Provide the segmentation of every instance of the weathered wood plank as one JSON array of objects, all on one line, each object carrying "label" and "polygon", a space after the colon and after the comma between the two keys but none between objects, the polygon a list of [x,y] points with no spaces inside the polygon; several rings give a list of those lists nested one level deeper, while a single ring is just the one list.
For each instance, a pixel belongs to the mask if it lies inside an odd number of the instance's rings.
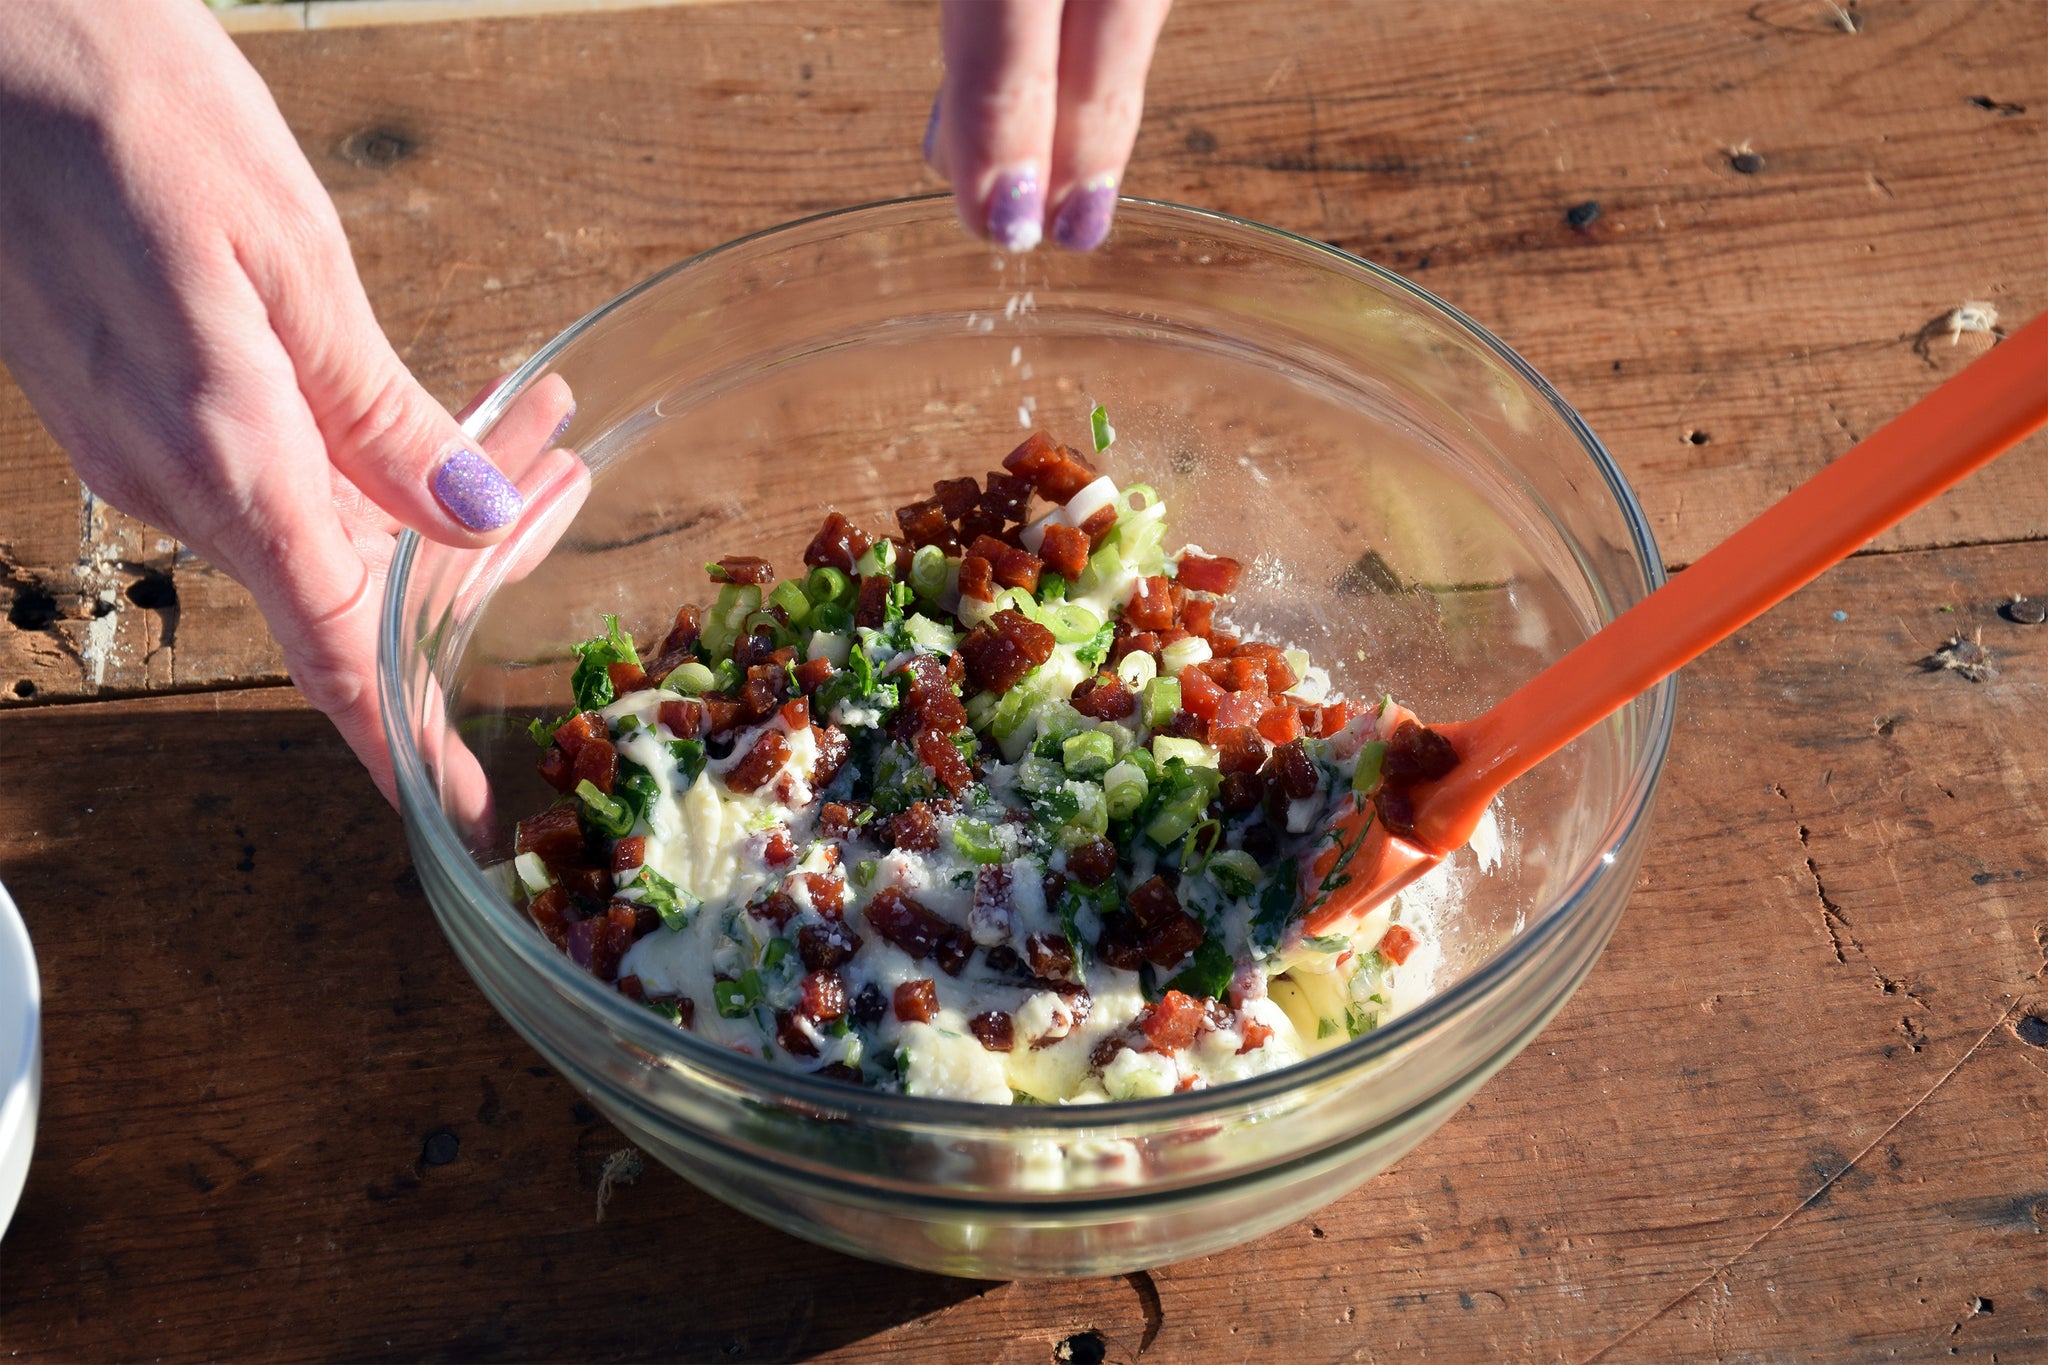
[{"label": "weathered wood plank", "polygon": [[[1630,1359],[2036,1353],[2048,1327],[2042,1025],[2048,1014],[2048,761],[2036,737],[2048,700],[2048,629],[2007,623],[1994,610],[2012,591],[2048,592],[2048,545],[2028,544],[1862,557],[1793,599],[1688,673],[1657,836],[1629,916],[1593,976],[1543,1036],[1396,1171],[1256,1245],[1127,1281],[979,1286],[860,1265],[755,1226],[654,1170],[592,1221],[601,1161],[623,1145],[492,1015],[446,950],[408,870],[399,829],[324,723],[280,689],[21,711],[0,718],[0,748],[33,780],[0,788],[0,871],[23,905],[46,973],[48,1064],[42,1144],[0,1276],[0,1340],[28,1358],[94,1358],[148,1349],[172,1357],[799,1358],[1044,1362],[1073,1333],[1099,1332],[1111,1359],[1185,1359],[1589,1359]],[[1979,686],[1915,665],[1951,630],[1981,631],[2002,672]],[[454,1160],[432,1164],[429,1139],[453,1134]]]},{"label": "weathered wood plank", "polygon": [[[1129,188],[1272,221],[1383,261],[1492,325],[1558,383],[1613,448],[1641,492],[1671,562],[1685,563],[1972,355],[1981,337],[1952,345],[1937,323],[1965,300],[1987,301],[2014,323],[2048,307],[2048,260],[2036,226],[2048,216],[2048,38],[2032,5],[1879,0],[1852,6],[1854,33],[1820,0],[1649,7],[1602,0],[1558,13],[1521,5],[1184,1],[1167,29]],[[403,355],[452,404],[616,290],[683,255],[804,212],[935,187],[914,151],[937,70],[931,11],[919,3],[735,5],[244,38],[347,222],[371,297]],[[281,663],[244,597],[115,514],[87,532],[78,487],[12,386],[0,383],[0,484],[11,492],[0,545],[15,623],[0,628],[0,704],[278,678]],[[1889,547],[1976,543],[2048,536],[2048,442],[2037,440],[1886,538]],[[163,615],[125,596],[148,573],[214,606],[167,643]],[[1566,213],[1589,203],[1600,215],[1574,228]]]}]

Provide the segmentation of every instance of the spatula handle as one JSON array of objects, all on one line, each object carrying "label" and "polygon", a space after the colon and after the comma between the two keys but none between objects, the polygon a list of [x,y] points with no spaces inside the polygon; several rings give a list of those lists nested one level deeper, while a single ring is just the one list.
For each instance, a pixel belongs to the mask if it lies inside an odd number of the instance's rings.
[{"label": "spatula handle", "polygon": [[1420,841],[1442,852],[1462,844],[1493,794],[1643,692],[2048,422],[2048,313],[2035,319],[1875,432],[1478,719],[1457,728],[1454,740],[1463,761],[1419,806]]}]

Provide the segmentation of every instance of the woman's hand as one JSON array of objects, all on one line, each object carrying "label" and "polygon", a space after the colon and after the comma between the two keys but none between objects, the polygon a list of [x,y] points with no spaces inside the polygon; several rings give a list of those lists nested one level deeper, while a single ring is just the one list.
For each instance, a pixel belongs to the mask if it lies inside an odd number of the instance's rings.
[{"label": "woman's hand", "polygon": [[370,312],[336,213],[260,79],[200,3],[108,4],[103,0],[7,0],[0,4],[0,355],[97,496],[179,537],[252,591],[303,695],[331,718],[389,797],[393,789],[374,683],[375,633],[383,574],[401,524],[453,546],[485,546],[501,537],[531,497],[575,462],[546,446],[571,406],[561,382],[534,394],[523,419],[482,452],[409,374]]},{"label": "woman's hand", "polygon": [[1028,250],[1042,240],[1050,204],[1052,237],[1069,250],[1092,250],[1108,233],[1120,181],[1141,121],[1147,69],[1171,0],[943,0],[941,33],[947,72],[926,132],[925,158],[952,183],[963,225],[1008,251]]}]

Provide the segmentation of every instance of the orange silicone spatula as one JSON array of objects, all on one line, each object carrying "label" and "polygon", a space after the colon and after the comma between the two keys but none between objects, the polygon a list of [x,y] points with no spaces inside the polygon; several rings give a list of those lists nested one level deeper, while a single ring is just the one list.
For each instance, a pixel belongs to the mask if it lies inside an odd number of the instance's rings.
[{"label": "orange silicone spatula", "polygon": [[1368,801],[1338,822],[1339,844],[1356,846],[1345,882],[1306,918],[1303,930],[1312,936],[1357,919],[1470,839],[1488,805],[1504,787],[1643,692],[2048,422],[2048,313],[2007,338],[1481,716],[1433,728],[1457,759],[1448,774],[1404,789],[1408,803]]}]

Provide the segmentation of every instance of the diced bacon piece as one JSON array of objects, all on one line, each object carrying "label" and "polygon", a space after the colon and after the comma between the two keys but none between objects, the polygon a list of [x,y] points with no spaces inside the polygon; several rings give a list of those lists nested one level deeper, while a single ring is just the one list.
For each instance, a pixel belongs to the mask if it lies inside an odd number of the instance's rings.
[{"label": "diced bacon piece", "polygon": [[754,585],[766,585],[774,581],[775,575],[772,563],[765,559],[753,556],[730,556],[717,561],[716,567],[720,574],[713,574],[714,581]]},{"label": "diced bacon piece", "polygon": [[916,852],[926,852],[936,849],[938,844],[936,818],[928,802],[916,802],[888,821],[888,835],[892,848]]},{"label": "diced bacon piece", "polygon": [[1459,757],[1450,742],[1438,733],[1410,720],[1398,725],[1389,739],[1382,767],[1383,776],[1390,784],[1407,785],[1436,780],[1445,776],[1458,765]]},{"label": "diced bacon piece", "polygon": [[546,860],[550,871],[556,876],[573,901],[583,907],[600,906],[608,900],[613,886],[612,878],[607,868],[581,861],[580,849],[574,861]]},{"label": "diced bacon piece", "polygon": [[1131,915],[1141,929],[1148,929],[1165,920],[1168,916],[1181,912],[1181,906],[1172,887],[1163,876],[1155,876],[1131,890],[1127,898],[1127,907]]},{"label": "diced bacon piece", "polygon": [[1077,528],[1088,540],[1091,552],[1100,547],[1102,541],[1117,521],[1117,509],[1112,505],[1105,505],[1084,519]]},{"label": "diced bacon piece", "polygon": [[1235,727],[1255,726],[1265,709],[1264,695],[1245,692],[1228,692],[1222,696],[1210,721],[1212,730]]},{"label": "diced bacon piece", "polygon": [[1404,964],[1417,945],[1416,936],[1403,925],[1391,925],[1377,945],[1377,951],[1390,962],[1396,965]]},{"label": "diced bacon piece", "polygon": [[780,931],[799,911],[793,899],[786,893],[780,890],[761,896],[746,907],[750,916],[771,924]]},{"label": "diced bacon piece", "polygon": [[1063,505],[1099,476],[1071,447],[1060,446],[1058,462],[1049,465],[1033,479],[1039,494],[1051,502]]},{"label": "diced bacon piece", "polygon": [[[1262,804],[1264,786],[1252,772],[1226,772],[1220,785],[1218,797],[1226,812],[1233,814],[1245,814]],[[1261,750],[1261,760],[1265,757]]]},{"label": "diced bacon piece", "polygon": [[962,598],[989,603],[995,599],[995,587],[992,563],[982,556],[969,555],[962,560],[958,578],[958,588]]},{"label": "diced bacon piece", "polygon": [[837,802],[827,802],[820,809],[820,829],[827,837],[835,839],[850,839],[862,823],[860,817],[862,810],[868,808]]},{"label": "diced bacon piece", "polygon": [[988,560],[994,580],[1004,586],[1034,594],[1037,590],[1043,567],[1040,557],[1020,548],[1009,545],[988,535],[982,535],[969,548],[968,555]]},{"label": "diced bacon piece", "polygon": [[892,581],[888,575],[874,574],[861,577],[855,612],[855,622],[857,626],[879,629],[885,625]]},{"label": "diced bacon piece", "polygon": [[1002,461],[1004,468],[1013,475],[1029,480],[1035,485],[1040,475],[1061,462],[1061,447],[1042,430],[1033,432]]},{"label": "diced bacon piece", "polygon": [[1187,589],[1221,595],[1235,591],[1242,575],[1242,566],[1237,560],[1226,557],[1210,557],[1193,553],[1183,553],[1178,559],[1177,580]]},{"label": "diced bacon piece", "polygon": [[1119,856],[1116,846],[1108,839],[1099,837],[1077,845],[1067,852],[1066,870],[1073,878],[1090,887],[1098,887],[1115,871]]},{"label": "diced bacon piece", "polygon": [[815,738],[816,754],[809,784],[815,792],[830,784],[842,768],[850,752],[850,743],[844,731],[834,725],[827,725],[818,729]]},{"label": "diced bacon piece", "polygon": [[1181,610],[1181,625],[1191,635],[1206,638],[1212,632],[1215,603],[1204,598],[1190,598],[1184,601]]},{"label": "diced bacon piece", "polygon": [[1233,692],[1250,692],[1264,696],[1268,691],[1267,674],[1262,660],[1254,657],[1233,657],[1209,660],[1201,666],[1225,690]]},{"label": "diced bacon piece", "polygon": [[1341,700],[1319,706],[1306,705],[1298,707],[1304,731],[1320,738],[1330,738],[1343,730],[1351,718],[1349,704]]},{"label": "diced bacon piece", "polygon": [[1170,1054],[1184,1049],[1193,1044],[1204,1020],[1203,1007],[1198,1000],[1178,990],[1168,990],[1138,1025],[1156,1051]]},{"label": "diced bacon piece", "polygon": [[829,1023],[844,1017],[848,1004],[844,981],[836,969],[813,969],[799,983],[800,998],[797,1008],[802,1015],[815,1023]]},{"label": "diced bacon piece", "polygon": [[796,683],[807,694],[812,694],[828,682],[837,670],[828,658],[818,657],[806,661],[796,667]]},{"label": "diced bacon piece", "polygon": [[1179,673],[1182,709],[1206,723],[1212,722],[1225,694],[1215,681],[1198,665],[1189,665]]},{"label": "diced bacon piece", "polygon": [[1240,1031],[1242,1041],[1238,1050],[1238,1055],[1243,1055],[1264,1046],[1273,1035],[1273,1029],[1268,1025],[1257,1020],[1245,1020]]},{"label": "diced bacon piece", "polygon": [[643,865],[645,861],[645,837],[636,835],[619,839],[613,846],[611,853],[611,870],[616,874],[628,873]]},{"label": "diced bacon piece", "polygon": [[1145,959],[1162,968],[1172,968],[1200,946],[1206,935],[1199,922],[1185,911],[1178,911],[1152,927],[1144,930],[1141,941],[1141,952]]},{"label": "diced bacon piece", "polygon": [[1010,936],[1013,923],[1013,875],[1005,863],[980,866],[975,873],[969,921],[970,934],[983,943],[999,945]]},{"label": "diced bacon piece", "polygon": [[1054,638],[1051,631],[1013,610],[1005,610],[976,625],[962,640],[958,652],[964,658],[968,678],[974,687],[994,693],[1005,692],[1052,656]]},{"label": "diced bacon piece", "polygon": [[[590,970],[600,979],[609,981],[615,977],[619,963],[638,936],[638,917],[636,909],[629,905],[614,903],[607,910],[601,922],[602,927],[591,947]],[[593,920],[587,922],[595,924],[601,921]]]},{"label": "diced bacon piece", "polygon": [[980,484],[971,475],[962,478],[939,480],[934,487],[934,497],[947,519],[956,522],[969,513],[980,501],[982,494]]},{"label": "diced bacon piece", "polygon": [[620,696],[645,688],[648,684],[646,673],[637,661],[623,661],[606,664],[607,674],[616,694]]},{"label": "diced bacon piece", "polygon": [[1267,690],[1274,693],[1283,693],[1294,687],[1300,681],[1286,659],[1284,650],[1275,645],[1261,642],[1247,642],[1239,645],[1232,657],[1233,661],[1250,658],[1260,660],[1265,673]]},{"label": "diced bacon piece", "polygon": [[783,703],[779,710],[780,719],[792,732],[809,729],[811,722],[808,700],[800,696]]},{"label": "diced bacon piece", "polygon": [[706,693],[698,699],[705,711],[704,735],[709,736],[723,735],[742,724],[742,710],[737,700],[724,694]]},{"label": "diced bacon piece", "polygon": [[775,714],[782,703],[787,692],[788,680],[786,672],[771,665],[757,665],[749,669],[747,681],[741,685],[737,698],[743,723],[756,724]]},{"label": "diced bacon piece", "polygon": [[1096,946],[1097,958],[1106,965],[1120,970],[1137,971],[1143,959],[1141,944],[1143,932],[1129,915],[1118,914],[1106,918]]},{"label": "diced bacon piece", "polygon": [[1005,1053],[1012,1050],[1014,1043],[1014,1027],[1012,1015],[997,1009],[974,1015],[968,1022],[969,1029],[986,1050]]},{"label": "diced bacon piece", "polygon": [[874,538],[836,512],[826,514],[825,523],[811,539],[810,546],[804,552],[804,563],[815,569],[836,569],[843,573],[852,574],[854,564],[875,543]]},{"label": "diced bacon piece", "polygon": [[1032,975],[1043,980],[1065,980],[1073,973],[1075,961],[1071,943],[1061,934],[1035,933],[1027,936],[1025,954],[1026,962]]},{"label": "diced bacon piece", "polygon": [[1287,744],[1301,737],[1303,729],[1299,713],[1293,706],[1274,699],[1257,721],[1258,732],[1269,741],[1277,745]]},{"label": "diced bacon piece", "polygon": [[1408,838],[1415,834],[1415,812],[1411,788],[1383,782],[1374,793],[1372,798],[1376,816],[1383,827],[1392,834]]},{"label": "diced bacon piece", "polygon": [[789,755],[787,740],[781,732],[769,730],[762,733],[744,757],[725,774],[726,786],[736,792],[751,793],[759,790],[779,771]]},{"label": "diced bacon piece", "polygon": [[[1209,740],[1219,751],[1218,767],[1227,776],[1249,776],[1258,772],[1268,758],[1269,746],[1256,728],[1247,724],[1226,725],[1220,720],[1209,727]],[[1225,706],[1230,705],[1235,696],[1225,698]]]},{"label": "diced bacon piece", "polygon": [[930,545],[937,546],[951,553],[958,551],[958,541],[950,520],[937,498],[931,498],[897,508],[894,512],[905,542],[914,549]]},{"label": "diced bacon piece", "polygon": [[537,766],[538,774],[557,791],[566,793],[572,789],[575,782],[573,757],[561,746],[551,744],[542,756]]},{"label": "diced bacon piece", "polygon": [[860,936],[841,923],[806,925],[799,930],[797,941],[799,956],[809,970],[816,971],[837,967],[851,960],[863,944]]},{"label": "diced bacon piece", "polygon": [[693,648],[701,633],[703,611],[695,604],[685,603],[677,611],[671,629],[657,652],[659,658],[684,654]]},{"label": "diced bacon piece", "polygon": [[1086,570],[1091,549],[1090,537],[1081,530],[1062,524],[1054,523],[1046,525],[1039,552],[1046,568],[1058,573],[1070,582],[1079,579]]},{"label": "diced bacon piece", "polygon": [[764,863],[771,868],[786,866],[795,860],[796,853],[795,844],[786,826],[776,825],[768,831],[763,843],[762,856]]},{"label": "diced bacon piece", "polygon": [[603,717],[595,711],[585,711],[568,718],[553,731],[552,739],[573,757],[588,744],[595,743],[610,744],[609,729]]},{"label": "diced bacon piece", "polygon": [[924,729],[918,735],[915,742],[916,752],[921,762],[950,794],[957,796],[964,792],[974,781],[974,769],[946,732],[935,729]]},{"label": "diced bacon piece", "polygon": [[1016,539],[1015,528],[1010,526],[1000,517],[977,508],[961,518],[958,523],[958,542],[965,546],[985,536],[1016,548],[1022,548]]},{"label": "diced bacon piece", "polygon": [[1169,579],[1155,575],[1141,578],[1134,588],[1125,610],[1125,620],[1136,630],[1163,630],[1175,625]]},{"label": "diced bacon piece", "polygon": [[1233,634],[1213,629],[1207,638],[1214,656],[1220,658],[1227,657],[1240,646],[1240,638]]},{"label": "diced bacon piece", "polygon": [[934,959],[948,975],[957,975],[971,955],[974,945],[966,931],[947,922],[896,887],[890,886],[877,893],[865,908],[865,916],[876,933],[915,959]]},{"label": "diced bacon piece", "polygon": [[1161,647],[1160,636],[1153,632],[1136,632],[1124,636],[1114,642],[1111,663],[1120,663],[1125,656],[1134,653],[1147,653],[1157,660]]},{"label": "diced bacon piece", "polygon": [[534,896],[527,906],[528,913],[546,937],[558,948],[566,947],[568,932],[568,895],[560,885],[553,885]]},{"label": "diced bacon piece", "polygon": [[938,1004],[935,981],[930,978],[919,978],[899,984],[894,990],[892,1004],[896,1018],[903,1022],[927,1022],[938,1013]]},{"label": "diced bacon piece", "polygon": [[1029,479],[998,471],[990,471],[985,480],[985,489],[979,504],[980,509],[990,515],[1006,522],[1022,522],[1033,488]]},{"label": "diced bacon piece", "polygon": [[611,744],[607,742],[587,744],[577,754],[573,768],[574,786],[588,780],[600,791],[609,794],[613,791],[619,774],[619,756]]},{"label": "diced bacon piece", "polygon": [[1308,756],[1303,742],[1298,739],[1275,749],[1268,765],[1267,776],[1269,788],[1288,800],[1303,800],[1315,795],[1320,786],[1320,777],[1313,760]]},{"label": "diced bacon piece", "polygon": [[587,969],[591,967],[594,950],[602,935],[606,920],[600,916],[594,918],[579,920],[567,926],[564,948],[571,960],[579,966]]},{"label": "diced bacon piece", "polygon": [[1069,698],[1070,705],[1082,715],[1099,720],[1124,720],[1137,710],[1137,697],[1112,673],[1102,673],[1079,684]]},{"label": "diced bacon piece", "polygon": [[798,1010],[792,1009],[780,1011],[776,1014],[774,1035],[777,1046],[790,1055],[802,1057],[814,1057],[818,1055],[816,1044],[808,1032],[802,1027]]},{"label": "diced bacon piece", "polygon": [[659,703],[656,716],[660,724],[668,729],[676,738],[691,739],[699,737],[705,729],[705,706],[700,700],[690,698]]},{"label": "diced bacon piece", "polygon": [[845,889],[845,880],[835,873],[811,872],[800,874],[814,911],[829,920],[837,920],[842,912]]}]

